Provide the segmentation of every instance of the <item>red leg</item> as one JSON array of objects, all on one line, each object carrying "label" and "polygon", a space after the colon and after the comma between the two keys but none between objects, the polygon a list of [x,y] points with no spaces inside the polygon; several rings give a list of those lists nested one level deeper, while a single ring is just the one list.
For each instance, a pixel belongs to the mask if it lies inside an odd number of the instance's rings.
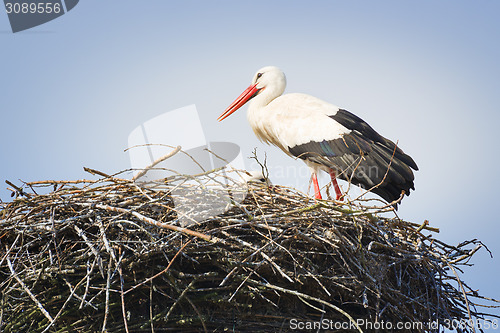
[{"label": "red leg", "polygon": [[340,200],[343,201],[343,196],[339,186],[336,180],[336,175],[334,170],[330,169],[330,175],[333,187],[334,187],[336,194],[336,200]]},{"label": "red leg", "polygon": [[312,180],[315,192],[315,198],[318,199],[322,199],[321,193],[320,192],[320,188],[318,182],[317,176],[315,172],[313,172],[312,175]]}]

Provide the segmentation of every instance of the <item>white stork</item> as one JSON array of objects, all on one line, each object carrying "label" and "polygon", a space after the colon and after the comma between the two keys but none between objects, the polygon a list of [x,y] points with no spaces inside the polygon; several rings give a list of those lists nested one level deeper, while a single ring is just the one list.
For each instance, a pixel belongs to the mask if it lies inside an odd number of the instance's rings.
[{"label": "white stork", "polygon": [[290,156],[301,158],[311,168],[316,200],[321,198],[320,188],[316,177],[320,169],[329,173],[336,193],[336,200],[342,199],[343,195],[336,181],[337,177],[370,190],[390,203],[398,199],[403,194],[409,195],[410,189],[414,189],[414,177],[412,169],[418,170],[416,163],[391,141],[378,134],[373,128],[354,114],[310,95],[295,93],[282,95],[286,85],[285,75],[279,68],[272,66],[261,68],[254,76],[251,85],[232,103],[218,119],[220,121],[226,118],[250,100],[247,116],[249,122],[256,136],[263,142],[275,145]]}]

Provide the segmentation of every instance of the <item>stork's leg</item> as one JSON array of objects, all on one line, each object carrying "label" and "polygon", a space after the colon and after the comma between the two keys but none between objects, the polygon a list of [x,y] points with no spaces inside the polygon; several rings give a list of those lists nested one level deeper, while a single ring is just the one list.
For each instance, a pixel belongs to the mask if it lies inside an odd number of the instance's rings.
[{"label": "stork's leg", "polygon": [[322,199],[321,192],[320,194],[320,189],[318,181],[316,172],[313,172],[311,177],[312,179],[313,184],[315,193],[315,198],[318,199]]},{"label": "stork's leg", "polygon": [[336,174],[334,170],[333,171],[331,168],[329,173],[331,178],[332,184],[335,190],[336,196],[336,200],[343,200],[343,196],[339,186],[336,180]]}]

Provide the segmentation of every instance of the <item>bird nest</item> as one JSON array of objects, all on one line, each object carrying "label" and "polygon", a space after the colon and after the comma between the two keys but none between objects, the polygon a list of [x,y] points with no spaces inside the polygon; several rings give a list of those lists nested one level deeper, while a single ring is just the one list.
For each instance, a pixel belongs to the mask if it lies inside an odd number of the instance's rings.
[{"label": "bird nest", "polygon": [[[392,206],[375,207],[364,201],[348,202],[316,201],[295,190],[280,186],[254,185],[244,188],[244,201],[231,200],[224,213],[208,218],[196,219],[185,229],[179,222],[180,213],[170,184],[162,180],[156,187],[89,170],[100,175],[97,180],[31,182],[18,186],[11,183],[14,199],[0,204],[0,273],[1,297],[0,330],[7,332],[105,331],[109,332],[208,331],[287,331],[294,328],[336,331],[387,331],[402,323],[407,331],[437,332],[450,323],[460,323],[460,329],[470,333],[475,329],[467,324],[469,319],[484,319],[486,315],[478,311],[478,304],[490,301],[467,286],[459,277],[459,265],[467,265],[470,257],[484,245],[477,240],[467,241],[455,246],[446,244],[433,236],[439,231],[427,223],[415,224],[381,214],[393,210]],[[216,190],[206,190],[203,184],[190,184],[193,193],[203,188],[205,197],[220,197]],[[228,184],[230,192],[242,192],[242,187]],[[204,210],[202,203],[194,202],[197,213]],[[196,197],[185,195],[184,205]]]}]

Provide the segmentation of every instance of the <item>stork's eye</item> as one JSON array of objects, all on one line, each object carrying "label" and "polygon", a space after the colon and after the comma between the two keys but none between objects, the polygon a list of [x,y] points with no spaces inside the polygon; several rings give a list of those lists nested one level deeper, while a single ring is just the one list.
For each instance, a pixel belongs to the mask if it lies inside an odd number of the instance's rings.
[{"label": "stork's eye", "polygon": [[262,73],[258,73],[257,75],[257,79],[258,79],[264,74]]}]

